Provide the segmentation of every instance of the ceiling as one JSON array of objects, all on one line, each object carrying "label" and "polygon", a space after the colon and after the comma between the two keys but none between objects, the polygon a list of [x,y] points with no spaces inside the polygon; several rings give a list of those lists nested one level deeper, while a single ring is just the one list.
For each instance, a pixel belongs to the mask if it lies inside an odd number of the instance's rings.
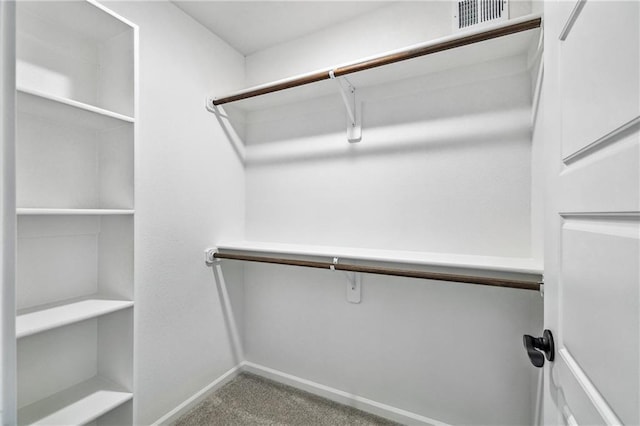
[{"label": "ceiling", "polygon": [[244,55],[250,54],[277,44],[303,36],[392,3],[387,1],[203,1],[172,0],[174,4]]}]

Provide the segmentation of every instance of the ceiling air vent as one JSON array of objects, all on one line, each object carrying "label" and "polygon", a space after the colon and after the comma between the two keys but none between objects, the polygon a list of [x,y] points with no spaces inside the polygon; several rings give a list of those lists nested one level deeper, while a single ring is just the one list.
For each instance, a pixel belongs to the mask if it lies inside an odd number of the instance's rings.
[{"label": "ceiling air vent", "polygon": [[454,3],[454,30],[459,30],[471,27],[488,22],[500,21],[508,19],[508,0],[459,0]]}]

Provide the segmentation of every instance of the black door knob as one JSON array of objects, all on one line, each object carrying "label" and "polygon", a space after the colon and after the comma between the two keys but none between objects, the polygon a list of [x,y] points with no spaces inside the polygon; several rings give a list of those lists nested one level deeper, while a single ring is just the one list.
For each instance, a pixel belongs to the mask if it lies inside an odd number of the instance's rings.
[{"label": "black door knob", "polygon": [[545,329],[543,333],[543,337],[535,337],[528,335],[523,335],[523,342],[530,360],[535,367],[541,368],[544,364],[545,355],[548,361],[553,361],[555,350],[553,336],[550,330]]}]

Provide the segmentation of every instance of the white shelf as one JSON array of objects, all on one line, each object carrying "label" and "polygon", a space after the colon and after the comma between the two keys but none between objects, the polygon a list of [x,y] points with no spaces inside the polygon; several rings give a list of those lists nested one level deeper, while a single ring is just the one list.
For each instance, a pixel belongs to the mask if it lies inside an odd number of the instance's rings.
[{"label": "white shelf", "polygon": [[45,331],[115,312],[133,306],[134,302],[122,300],[88,299],[18,315],[16,321],[16,334],[17,338],[21,338]]},{"label": "white shelf", "polygon": [[17,88],[17,103],[19,112],[33,115],[44,118],[59,123],[71,124],[75,126],[85,127],[93,129],[102,130],[119,127],[126,124],[135,122],[134,118],[70,99],[57,96],[25,88]]},{"label": "white shelf", "polygon": [[16,214],[20,216],[35,215],[102,215],[100,216],[109,215],[133,215],[135,210],[125,209],[65,209],[43,208],[16,208]]},{"label": "white shelf", "polygon": [[222,243],[217,246],[217,250],[237,252],[317,257],[338,257],[342,259],[377,262],[407,264],[422,266],[455,269],[469,269],[493,272],[503,272],[521,274],[541,275],[544,271],[541,262],[530,258],[520,258],[485,256],[409,251],[387,250],[326,246],[299,245],[250,241]]},{"label": "white shelf", "polygon": [[[540,28],[536,28],[439,52],[346,75],[350,83],[357,88],[385,84],[447,70],[487,62],[504,58],[521,56],[526,57],[533,55],[540,39]],[[254,111],[325,96],[338,94],[335,82],[328,79],[288,89],[232,102],[227,105],[246,111]],[[448,42],[464,36],[472,35],[539,18],[540,14],[532,14],[479,28],[464,31],[404,48],[352,61],[347,64],[339,64],[278,80],[239,90],[237,92],[215,97],[222,98],[300,79],[318,73],[325,73],[341,67],[377,59],[384,56]]]},{"label": "white shelf", "polygon": [[22,408],[18,412],[18,425],[25,425],[37,424],[42,425],[82,425],[90,422],[132,399],[132,393],[123,390],[98,376],[91,379]]},{"label": "white shelf", "polygon": [[53,2],[19,2],[20,12],[26,12],[46,21],[80,36],[98,42],[104,42],[132,28],[134,24],[107,9],[93,0],[87,1],[77,1],[67,2],[62,6]]}]

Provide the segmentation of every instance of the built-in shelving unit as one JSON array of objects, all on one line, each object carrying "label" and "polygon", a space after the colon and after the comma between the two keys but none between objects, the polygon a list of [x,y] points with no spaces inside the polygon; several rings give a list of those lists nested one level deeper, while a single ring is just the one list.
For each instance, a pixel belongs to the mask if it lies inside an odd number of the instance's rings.
[{"label": "built-in shelving unit", "polygon": [[17,255],[18,421],[19,425],[40,424],[133,424],[133,308],[134,162],[136,99],[135,92],[137,27],[93,0],[74,2],[19,2],[17,9],[17,101],[18,107],[17,172],[18,240]]},{"label": "built-in shelving unit", "polygon": [[537,289],[542,279],[543,268],[539,261],[528,258],[520,258],[485,256],[375,249],[285,244],[249,241],[220,243],[216,248],[221,255],[214,257],[234,259],[234,255],[240,255],[236,260],[246,260],[267,263],[276,263],[323,268],[326,260],[338,258],[338,264],[355,264],[354,268],[348,267],[342,270],[370,273],[438,279],[438,274],[447,281],[456,281],[489,285],[529,289]]}]

